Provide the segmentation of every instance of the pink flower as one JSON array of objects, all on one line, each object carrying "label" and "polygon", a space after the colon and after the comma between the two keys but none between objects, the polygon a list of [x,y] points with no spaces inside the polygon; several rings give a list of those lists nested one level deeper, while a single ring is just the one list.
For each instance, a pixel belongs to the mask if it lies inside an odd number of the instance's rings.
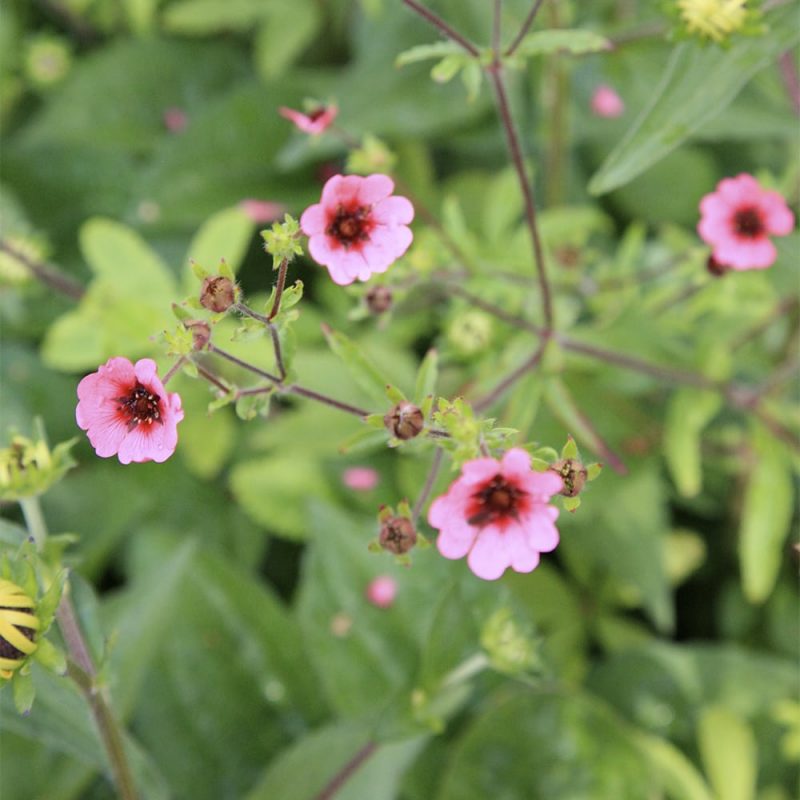
[{"label": "pink flower", "polygon": [[445,558],[458,559],[468,554],[468,566],[478,577],[488,580],[498,579],[509,566],[517,572],[530,572],[538,565],[540,553],[552,551],[560,540],[554,523],[560,511],[547,503],[563,487],[562,478],[553,472],[534,472],[530,465],[530,456],[523,449],[513,448],[506,452],[501,462],[491,458],[480,458],[464,464],[461,475],[450,487],[446,494],[434,500],[429,510],[428,521],[431,526],[440,530],[436,545]]},{"label": "pink flower", "polygon": [[188,126],[188,116],[183,109],[176,107],[167,108],[163,113],[163,121],[167,130],[172,133],[180,133]]},{"label": "pink flower", "polygon": [[107,458],[117,453],[120,463],[153,461],[162,462],[171,456],[177,444],[177,425],[184,417],[179,394],[167,393],[156,371],[156,363],[151,359],[140,359],[134,366],[127,358],[115,357],[110,359],[95,372],[83,378],[76,389],[79,400],[76,410],[76,418],[78,426],[87,431],[88,437],[98,456]]},{"label": "pink flower", "polygon": [[607,118],[615,118],[620,116],[624,113],[625,107],[624,102],[616,91],[611,87],[605,84],[597,87],[591,99],[591,108],[593,113],[597,116]]},{"label": "pink flower", "polygon": [[320,203],[308,207],[301,216],[300,224],[303,231],[309,238],[309,250],[312,257],[327,268],[334,282],[345,286],[357,279],[365,282],[374,273],[384,273],[392,263],[406,252],[413,238],[411,230],[407,226],[415,216],[413,206],[407,198],[393,195],[394,183],[387,175],[374,174],[367,177],[334,175],[324,186]]},{"label": "pink flower", "polygon": [[718,184],[715,192],[704,196],[700,203],[701,219],[697,228],[700,237],[712,247],[712,256],[719,264],[736,270],[763,269],[773,264],[778,254],[768,235],[785,236],[794,228],[794,217],[780,193],[763,189],[752,175],[742,173],[736,177],[723,179]]},{"label": "pink flower", "polygon": [[377,471],[368,467],[352,467],[344,470],[342,477],[343,482],[345,486],[355,491],[369,491],[376,487],[379,481],[379,475]]},{"label": "pink flower", "polygon": [[280,115],[292,122],[299,131],[313,135],[318,135],[325,131],[334,121],[338,113],[338,108],[334,105],[316,107],[309,115],[286,107],[280,107],[279,110]]},{"label": "pink flower", "polygon": [[379,608],[388,608],[393,604],[396,597],[398,587],[395,579],[390,576],[385,575],[381,575],[372,580],[367,587],[365,594],[369,602],[373,605]]},{"label": "pink flower", "polygon": [[254,223],[258,224],[270,222],[279,218],[285,213],[286,208],[283,204],[276,202],[247,198],[239,202],[239,207]]}]

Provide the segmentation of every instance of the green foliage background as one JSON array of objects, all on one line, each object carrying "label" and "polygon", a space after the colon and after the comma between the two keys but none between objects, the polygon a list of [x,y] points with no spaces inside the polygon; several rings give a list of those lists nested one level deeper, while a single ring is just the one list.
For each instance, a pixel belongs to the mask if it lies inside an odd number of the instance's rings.
[{"label": "green foliage background", "polygon": [[[588,489],[577,512],[560,514],[561,545],[535,572],[485,584],[432,549],[416,552],[410,569],[367,551],[378,505],[419,496],[433,455],[433,446],[340,448],[360,423],[329,408],[293,400],[274,402],[270,416],[243,423],[228,406],[208,415],[209,390],[182,374],[174,380],[186,408],[177,456],[162,465],[99,460],[83,438],[75,451],[80,465],[42,499],[52,532],[80,534],[69,553],[75,602],[128,733],[127,746],[142,797],[312,800],[367,742],[375,749],[335,797],[345,800],[664,798],[789,800],[796,792],[799,730],[796,553],[796,453],[754,417],[704,389],[677,387],[554,346],[541,370],[525,377],[492,413],[526,439],[557,447],[572,433],[588,458],[603,456],[597,432],[627,465],[625,476],[607,468]],[[389,319],[363,317],[363,285],[344,290],[308,259],[290,267],[308,290],[285,344],[300,383],[383,414],[381,398],[351,379],[320,330],[323,321],[344,332],[408,395],[429,345],[440,352],[439,395],[479,397],[530,354],[535,337],[474,310],[452,283],[514,315],[541,322],[522,203],[487,84],[430,81],[430,63],[394,64],[401,51],[437,41],[437,34],[395,0],[64,0],[60,3],[1,2],[3,151],[0,209],[3,238],[33,236],[49,259],[88,288],[77,303],[31,280],[10,280],[2,263],[2,423],[26,432],[40,415],[53,443],[75,436],[75,385],[109,356],[156,357],[163,371],[171,364],[155,334],[175,324],[169,305],[197,292],[189,258],[212,268],[224,256],[256,309],[266,300],[274,275],[239,201],[252,197],[281,203],[296,216],[319,197],[321,169],[342,169],[346,148],[332,135],[309,141],[277,114],[278,106],[300,107],[304,97],[335,98],[347,132],[380,136],[397,156],[396,171],[469,259],[458,265],[418,213],[413,249],[386,276],[399,301]],[[722,380],[757,387],[798,355],[798,233],[778,241],[779,260],[770,270],[709,278],[695,231],[698,200],[726,176],[751,171],[798,206],[797,124],[774,61],[797,44],[796,5],[788,3],[767,14],[768,33],[735,39],[728,49],[649,35],[605,54],[553,55],[541,40],[508,82],[537,188],[560,329],[574,339]],[[112,797],[104,752],[81,696],[66,679],[35,669],[37,699],[30,717],[18,717],[8,692],[0,695],[0,793],[5,800]],[[545,1],[537,27],[574,27],[608,37],[666,20],[654,3]],[[536,648],[536,667],[518,676],[491,668],[461,680],[453,672],[481,653],[488,623],[505,613]],[[491,26],[491,4],[478,0],[438,0],[429,6],[484,46]],[[42,34],[59,36],[72,51],[71,67],[55,85],[41,86],[29,58]],[[599,82],[611,82],[626,101],[626,113],[615,121],[591,116],[588,99]],[[769,396],[769,411],[797,435],[796,379]],[[389,611],[367,604],[364,587],[378,573],[396,577],[400,594]],[[379,487],[359,495],[341,483],[345,467],[364,464],[379,470]],[[268,339],[232,341],[226,349],[272,368]],[[15,506],[7,505],[0,524],[2,546],[14,549],[25,535]],[[531,6],[526,0],[506,0],[502,22],[509,40]],[[186,111],[186,130],[168,133],[162,113],[173,106]],[[237,327],[226,320],[214,334],[225,342]],[[454,476],[445,470],[435,488],[441,493]]]}]

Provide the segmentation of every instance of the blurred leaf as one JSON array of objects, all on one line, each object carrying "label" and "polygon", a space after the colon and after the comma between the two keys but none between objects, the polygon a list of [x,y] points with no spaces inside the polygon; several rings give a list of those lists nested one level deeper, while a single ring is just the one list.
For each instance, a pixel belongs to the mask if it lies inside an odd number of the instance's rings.
[{"label": "blurred leaf", "polygon": [[659,778],[667,797],[673,800],[714,800],[710,790],[692,762],[677,748],[666,739],[645,735],[639,731],[634,739],[636,743]]},{"label": "blurred leaf", "polygon": [[321,21],[321,15],[317,5],[309,0],[294,0],[290,3],[280,2],[265,5],[266,18],[257,31],[254,44],[254,51],[255,62],[261,75],[268,79],[280,76],[295,59],[312,41],[316,35]]},{"label": "blurred leaf", "polygon": [[267,12],[270,5],[262,0],[228,0],[223,5],[215,0],[180,0],[170,4],[162,16],[162,24],[166,30],[179,34],[203,36],[224,31],[246,31],[259,21]]},{"label": "blurred leaf", "polygon": [[698,726],[698,737],[701,756],[706,771],[717,796],[726,800],[753,800],[755,793],[757,770],[757,751],[755,739],[749,726],[736,714],[721,706],[711,706],[704,709],[700,716]]},{"label": "blurred leaf", "polygon": [[604,37],[591,31],[578,29],[553,29],[534,32],[527,34],[518,47],[515,53],[521,56],[545,55],[563,51],[575,55],[610,50],[613,45]]},{"label": "blurred leaf", "polygon": [[523,200],[519,185],[519,180],[514,169],[508,168],[498,173],[490,182],[485,195],[484,213],[481,218],[483,230],[489,241],[493,243],[502,244],[514,226],[519,222],[523,209]]},{"label": "blurred leaf", "polygon": [[739,557],[744,593],[751,603],[762,603],[770,594],[775,584],[782,560],[783,544],[789,534],[792,519],[794,490],[790,470],[790,463],[783,445],[760,426],[754,426],[752,440],[754,459],[744,496],[739,535]]},{"label": "blurred leaf", "polygon": [[222,259],[231,267],[234,273],[238,271],[252,237],[255,225],[249,217],[237,206],[216,213],[203,223],[192,239],[187,252],[187,259],[184,265],[184,285],[193,293],[196,289],[197,285],[191,270],[191,261],[200,264],[213,274],[217,273],[219,263]]},{"label": "blurred leaf", "polygon": [[429,349],[420,365],[417,375],[414,397],[414,404],[419,405],[429,396],[435,394],[438,377],[438,368],[439,362],[438,353],[434,348]]},{"label": "blurred leaf", "polygon": [[342,333],[325,327],[323,331],[330,348],[342,361],[359,387],[373,399],[380,407],[386,405],[386,387],[391,383],[358,344]]},{"label": "blurred leaf", "polygon": [[654,90],[652,100],[590,181],[589,190],[592,194],[602,194],[623,185],[665,156],[725,108],[754,74],[769,64],[800,39],[800,31],[794,23],[794,11],[790,8],[777,10],[766,17],[772,32],[768,35],[742,37],[728,49],[684,42],[676,46],[665,69],[661,85]]},{"label": "blurred leaf", "polygon": [[312,732],[283,752],[272,762],[254,789],[246,795],[245,800],[315,800],[345,766],[361,755],[363,759],[336,792],[337,800],[395,800],[400,777],[423,745],[425,739],[420,737],[390,744],[374,744],[369,727],[363,723],[348,722],[333,724]]},{"label": "blurred leaf", "polygon": [[396,67],[402,67],[408,64],[414,63],[425,60],[463,54],[463,50],[459,44],[449,41],[442,41],[429,44],[417,45],[400,53],[395,60]]},{"label": "blurred leaf", "polygon": [[664,433],[664,453],[667,465],[680,494],[686,497],[693,497],[699,493],[702,486],[701,435],[705,427],[714,417],[722,404],[720,393],[689,388],[674,391],[667,409]]},{"label": "blurred leaf", "polygon": [[124,6],[129,25],[133,32],[139,34],[149,32],[152,28],[156,10],[161,0],[124,0]]},{"label": "blurred leaf", "polygon": [[611,798],[652,796],[658,785],[657,779],[640,755],[624,725],[606,708],[590,698],[578,694],[542,693],[518,687],[507,687],[496,694],[494,700],[470,725],[462,735],[448,764],[437,800],[484,800],[488,797],[501,797],[508,800],[528,800],[532,798]]}]

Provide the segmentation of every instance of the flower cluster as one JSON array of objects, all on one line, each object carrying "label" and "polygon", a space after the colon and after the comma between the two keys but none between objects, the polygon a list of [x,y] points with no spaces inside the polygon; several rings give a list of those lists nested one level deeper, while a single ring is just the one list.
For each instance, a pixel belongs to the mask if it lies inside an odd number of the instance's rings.
[{"label": "flower cluster", "polygon": [[429,509],[428,520],[431,526],[440,530],[436,545],[445,558],[458,559],[467,556],[470,569],[479,577],[488,580],[498,579],[508,567],[518,572],[530,572],[539,564],[540,553],[552,551],[558,545],[559,535],[554,523],[560,511],[548,504],[551,497],[563,490],[562,478],[554,472],[536,472],[532,470],[530,455],[519,447],[507,451],[500,462],[492,458],[475,459],[464,464],[461,476],[451,485],[446,494],[436,499]]}]

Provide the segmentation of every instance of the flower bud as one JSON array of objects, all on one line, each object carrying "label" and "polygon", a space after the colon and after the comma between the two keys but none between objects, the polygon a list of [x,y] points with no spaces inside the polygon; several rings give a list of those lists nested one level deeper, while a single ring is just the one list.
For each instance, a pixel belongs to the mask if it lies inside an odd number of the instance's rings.
[{"label": "flower bud", "polygon": [[218,313],[225,312],[235,303],[236,291],[234,283],[228,278],[219,275],[205,278],[201,287],[200,302],[202,306],[211,311]]},{"label": "flower bud", "polygon": [[396,555],[402,555],[410,551],[415,545],[417,541],[417,534],[413,524],[409,518],[400,516],[392,516],[384,520],[381,526],[379,537],[380,547]]},{"label": "flower bud", "polygon": [[382,285],[378,285],[371,288],[365,295],[365,300],[367,307],[372,314],[379,315],[387,311],[391,308],[393,299],[392,292],[389,287]]},{"label": "flower bud", "polygon": [[184,323],[185,328],[192,334],[192,344],[193,350],[198,351],[204,350],[207,346],[211,337],[211,329],[208,323],[202,320],[186,320]]},{"label": "flower bud", "polygon": [[40,622],[35,613],[35,603],[19,586],[5,579],[0,579],[0,678],[9,679],[15,670],[19,669],[24,663],[26,658],[36,650],[38,645],[34,641],[35,636],[40,627]]},{"label": "flower bud", "polygon": [[560,493],[562,496],[571,497],[575,497],[581,492],[585,485],[587,478],[587,471],[582,462],[576,459],[567,458],[557,461],[551,466],[551,470],[560,475],[563,481],[563,488]]},{"label": "flower bud", "polygon": [[386,575],[380,575],[373,579],[368,585],[365,592],[367,600],[373,605],[378,608],[385,609],[392,606],[396,597],[398,588],[397,582],[393,577]]},{"label": "flower bud", "polygon": [[726,265],[716,260],[712,253],[708,258],[706,265],[707,270],[713,277],[722,277],[730,271],[730,268]]},{"label": "flower bud", "polygon": [[424,417],[420,408],[407,401],[402,401],[394,406],[384,417],[384,425],[393,435],[402,440],[409,440],[420,434],[424,427]]}]

